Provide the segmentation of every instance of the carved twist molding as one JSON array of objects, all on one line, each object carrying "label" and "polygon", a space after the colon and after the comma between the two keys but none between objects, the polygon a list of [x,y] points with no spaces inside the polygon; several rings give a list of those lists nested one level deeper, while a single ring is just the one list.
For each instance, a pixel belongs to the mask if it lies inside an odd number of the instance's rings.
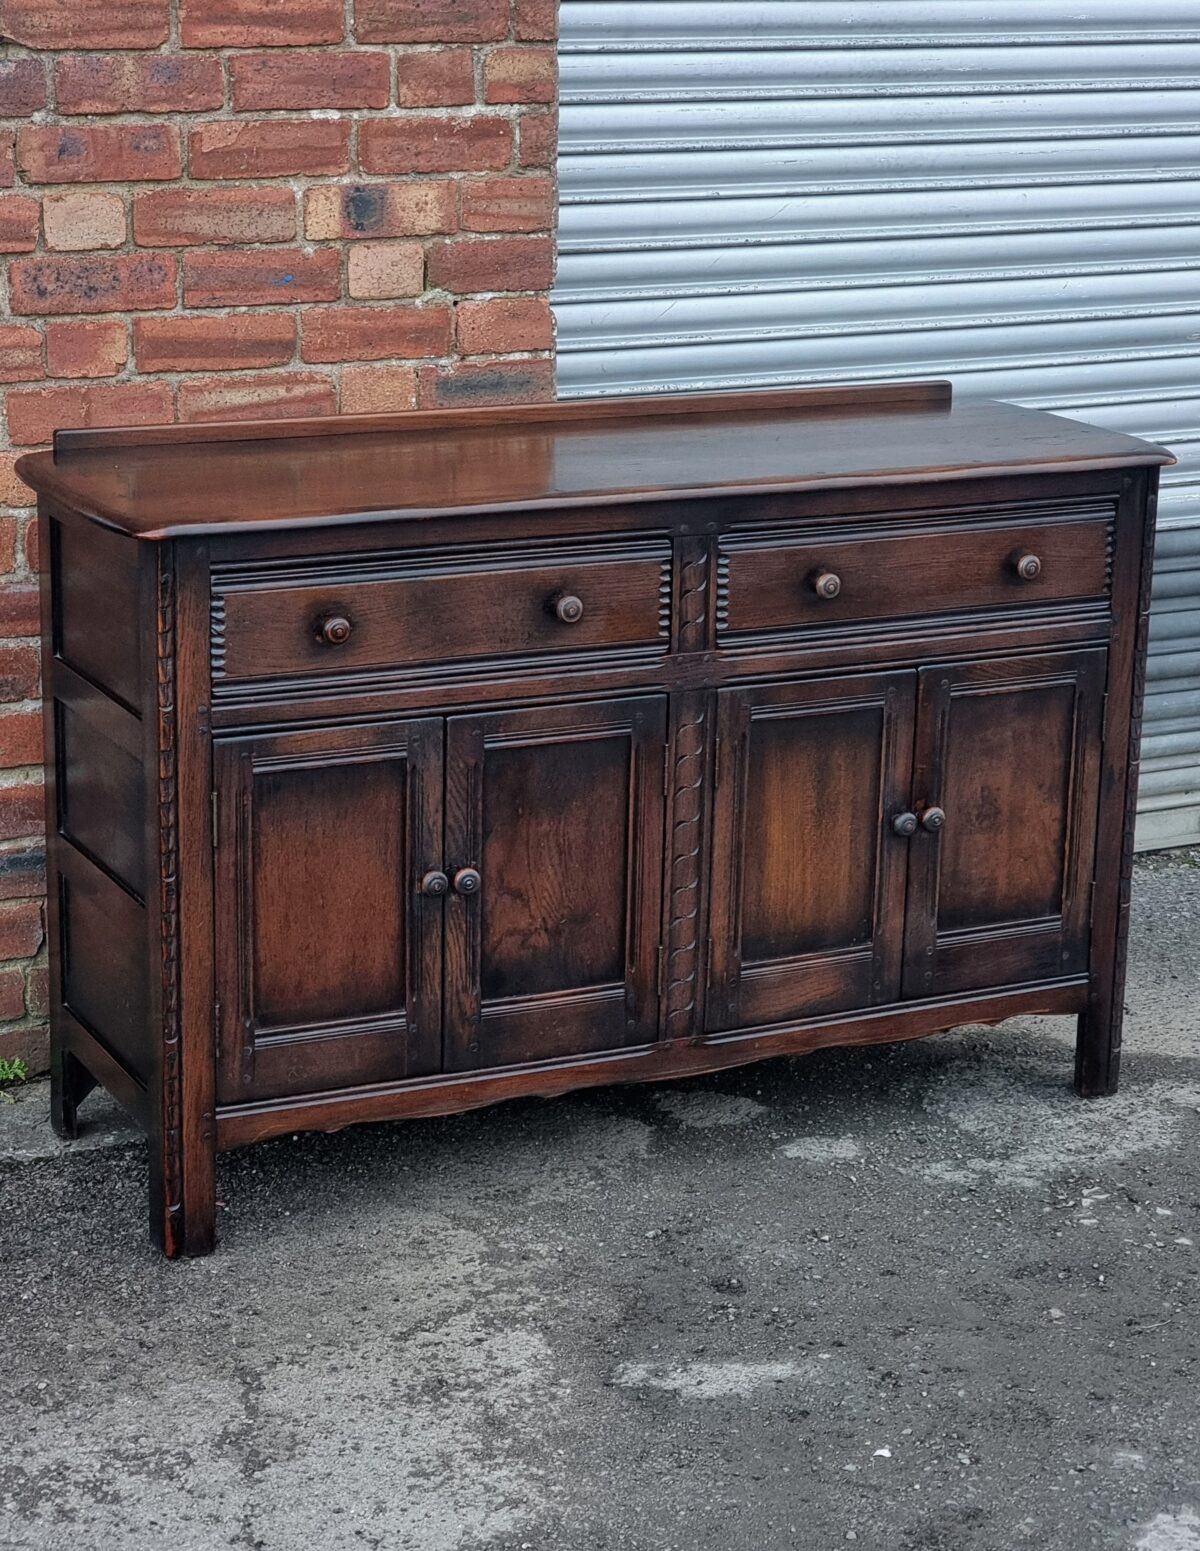
[{"label": "carved twist molding", "polygon": [[708,592],[709,557],[706,549],[686,559],[681,568],[679,607],[679,651],[701,651],[705,645]]},{"label": "carved twist molding", "polygon": [[176,595],[174,569],[169,554],[159,563],[156,622],[160,948],[163,1111],[162,1162],[165,1205],[168,1222],[178,1220],[182,1211],[182,1080],[180,1038],[177,733],[175,684],[176,672]]},{"label": "carved twist molding", "polygon": [[685,711],[677,726],[675,739],[666,1000],[666,1030],[668,1038],[682,1038],[692,1032],[699,967],[699,934],[701,891],[700,870],[707,714],[702,699],[694,711]]}]

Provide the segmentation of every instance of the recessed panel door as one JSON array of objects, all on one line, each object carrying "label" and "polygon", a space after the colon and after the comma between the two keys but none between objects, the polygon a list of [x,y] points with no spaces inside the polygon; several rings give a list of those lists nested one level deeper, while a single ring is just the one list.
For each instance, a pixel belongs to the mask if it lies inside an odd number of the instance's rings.
[{"label": "recessed panel door", "polygon": [[719,702],[707,1028],[712,1032],[790,1020],[893,1000],[899,994],[907,843],[893,828],[908,807],[915,673],[899,672],[766,685],[721,692]]},{"label": "recessed panel door", "polygon": [[446,779],[446,856],[453,887],[446,904],[446,1069],[461,1070],[540,1061],[652,1041],[657,1034],[659,926],[662,882],[666,696],[656,695],[614,701],[451,718],[448,724]]},{"label": "recessed panel door", "polygon": [[443,722],[422,720],[377,727],[279,735],[218,744],[214,754],[218,797],[217,916],[220,1099],[225,1103],[396,1080],[437,1071],[441,1054],[441,938],[443,901],[435,881],[427,893],[422,880],[441,866]]},{"label": "recessed panel door", "polygon": [[1017,985],[1084,972],[1087,963],[1089,898],[1098,811],[1100,750],[1106,653],[1098,649],[926,669],[921,672],[913,796],[920,825],[912,839],[904,990],[907,997],[935,996],[994,986]]}]

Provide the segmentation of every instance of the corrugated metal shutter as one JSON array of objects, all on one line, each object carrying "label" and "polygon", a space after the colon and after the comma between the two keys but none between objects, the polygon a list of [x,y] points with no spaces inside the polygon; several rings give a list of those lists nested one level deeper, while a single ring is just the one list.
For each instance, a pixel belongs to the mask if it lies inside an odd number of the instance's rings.
[{"label": "corrugated metal shutter", "polygon": [[1182,460],[1165,478],[1148,696],[1140,845],[1200,842],[1200,2],[1187,0],[823,0],[562,0],[561,263],[557,291],[560,393],[570,396],[877,377],[952,376],[957,389],[1050,408],[1167,443]]}]

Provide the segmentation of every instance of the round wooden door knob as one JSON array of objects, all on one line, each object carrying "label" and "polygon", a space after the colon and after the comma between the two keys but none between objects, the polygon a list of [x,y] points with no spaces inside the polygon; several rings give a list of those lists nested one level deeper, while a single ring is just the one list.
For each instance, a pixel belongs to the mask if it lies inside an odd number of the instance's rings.
[{"label": "round wooden door knob", "polygon": [[1035,581],[1042,573],[1042,562],[1039,556],[1031,553],[1026,553],[1018,556],[1014,562],[1014,567],[1019,578],[1024,581]]},{"label": "round wooden door knob", "polygon": [[939,807],[931,807],[924,812],[921,817],[921,824],[928,832],[937,832],[944,827],[946,820],[946,813]]},{"label": "round wooden door knob", "polygon": [[835,573],[825,570],[819,570],[811,576],[811,587],[818,597],[824,600],[832,600],[839,596],[842,585],[840,577]]},{"label": "round wooden door knob", "polygon": [[576,624],[582,619],[585,611],[583,602],[578,596],[570,594],[563,594],[555,600],[554,609],[555,614],[559,621],[565,624]]},{"label": "round wooden door knob", "polygon": [[318,627],[318,636],[323,643],[330,646],[339,646],[348,642],[354,627],[348,619],[340,615],[331,615],[322,619]]},{"label": "round wooden door knob", "polygon": [[448,893],[450,885],[449,878],[445,872],[438,870],[431,870],[424,875],[421,881],[420,888],[423,895],[436,898],[444,896]]},{"label": "round wooden door knob", "polygon": [[916,815],[910,812],[904,812],[895,816],[892,821],[893,831],[899,836],[903,838],[911,837],[917,831],[918,823]]},{"label": "round wooden door knob", "polygon": [[468,896],[478,893],[481,887],[481,875],[476,868],[467,867],[458,870],[454,875],[453,882],[453,887],[458,894]]}]

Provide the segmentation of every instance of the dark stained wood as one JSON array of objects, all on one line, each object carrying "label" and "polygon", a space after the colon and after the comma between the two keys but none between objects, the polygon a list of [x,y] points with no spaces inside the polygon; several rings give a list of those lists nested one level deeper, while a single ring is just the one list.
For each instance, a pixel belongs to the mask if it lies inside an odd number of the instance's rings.
[{"label": "dark stained wood", "polygon": [[721,693],[718,717],[718,751],[712,872],[712,948],[707,1027],[719,1031],[899,999],[907,846],[893,833],[892,820],[909,802],[915,674],[903,672],[778,684]]},{"label": "dark stained wood", "polygon": [[1106,662],[1103,649],[953,665],[921,670],[912,806],[919,818],[935,807],[945,812],[945,824],[933,831],[921,823],[912,839],[904,988],[908,996],[934,996],[1079,972],[1087,964],[1089,893],[1094,854],[1101,744],[1099,735]]},{"label": "dark stained wood", "polygon": [[[268,567],[218,580],[215,595],[214,664],[218,683],[279,676],[347,674],[416,663],[657,646],[662,653],[668,644],[671,547],[665,539],[626,543],[618,559],[611,546],[526,543],[520,550],[472,547],[455,551],[311,568]],[[570,597],[580,606],[569,620],[559,616],[558,605]],[[324,627],[332,621],[344,626],[331,642]]]},{"label": "dark stained wood", "polygon": [[1170,461],[1170,454],[1134,439],[1042,413],[986,401],[899,403],[892,397],[830,406],[827,396],[811,400],[801,390],[758,407],[745,394],[713,398],[705,412],[605,419],[588,400],[564,405],[543,426],[523,411],[473,424],[439,417],[432,426],[404,417],[355,433],[242,441],[233,437],[180,445],[145,434],[138,445],[76,452],[60,465],[47,453],[22,457],[17,471],[34,489],[97,521],[148,540],[249,532],[470,514],[613,505],[655,497],[674,500],[875,485],[930,484],[977,475],[1112,469]]},{"label": "dark stained wood", "polygon": [[1108,1093],[1116,1084],[1155,491],[1162,450],[1033,412],[950,400],[938,384],[847,398],[846,390],[393,417],[300,426],[73,434],[21,467],[42,489],[53,1120],[66,1136],[92,1083],[111,1089],[149,1132],[151,1231],[168,1255],[205,1253],[215,1242],[215,1150],[294,1130],[458,1109],[607,1082],[658,1079],[837,1044],[906,1038],[1031,1011],[1078,1014],[1077,1088]]},{"label": "dark stained wood", "polygon": [[646,1042],[657,1032],[666,724],[666,698],[652,697],[451,719],[447,727],[446,871],[477,868],[482,882],[474,894],[451,893],[446,903],[446,1067],[461,1070],[558,1057]]},{"label": "dark stained wood", "polygon": [[52,521],[48,527],[50,563],[58,579],[59,608],[52,637],[52,650],[69,665],[135,712],[140,708],[142,668],[137,547],[126,539],[91,524]]},{"label": "dark stained wood", "polygon": [[441,1056],[440,953],[442,902],[421,892],[421,878],[441,861],[442,726],[438,722],[411,722],[333,732],[291,734],[219,743],[216,750],[219,1049],[218,1100],[223,1103],[420,1075],[438,1068]]},{"label": "dark stained wood", "polygon": [[[1049,520],[1039,523],[976,522],[953,530],[930,527],[895,533],[903,525],[892,521],[890,534],[858,539],[846,534],[824,541],[795,540],[785,533],[728,538],[722,546],[722,582],[718,604],[719,638],[844,627],[847,623],[949,613],[963,609],[1032,608],[1069,600],[1103,597],[1108,592],[1114,506],[1107,512],[1072,522]],[[1020,575],[1018,562],[1037,556],[1037,576],[1029,580]]]}]

